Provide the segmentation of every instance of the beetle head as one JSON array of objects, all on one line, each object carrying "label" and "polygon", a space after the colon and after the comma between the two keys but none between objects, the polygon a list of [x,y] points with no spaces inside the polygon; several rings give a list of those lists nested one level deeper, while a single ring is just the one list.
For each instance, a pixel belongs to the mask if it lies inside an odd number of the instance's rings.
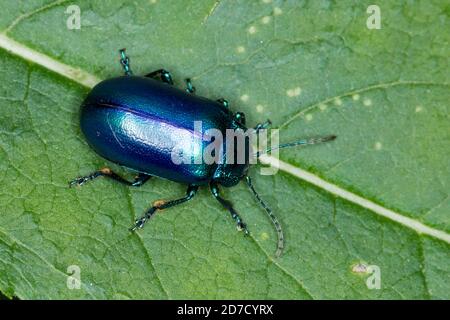
[{"label": "beetle head", "polygon": [[219,163],[214,175],[214,180],[226,187],[230,187],[235,185],[246,176],[249,166],[249,160],[252,155],[248,133],[248,130],[245,126],[245,114],[238,112],[234,114],[230,129],[233,134],[228,135],[231,131],[227,131],[222,157],[222,162]]},{"label": "beetle head", "polygon": [[222,164],[217,167],[214,177],[215,182],[216,181],[225,187],[231,187],[237,185],[247,174],[249,163],[245,164]]}]

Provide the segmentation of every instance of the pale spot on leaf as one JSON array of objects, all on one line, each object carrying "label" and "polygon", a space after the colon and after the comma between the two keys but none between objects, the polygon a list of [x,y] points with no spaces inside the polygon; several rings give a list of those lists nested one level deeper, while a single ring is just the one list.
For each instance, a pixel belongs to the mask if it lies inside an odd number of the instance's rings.
[{"label": "pale spot on leaf", "polygon": [[277,7],[275,7],[274,10],[274,14],[277,15],[281,15],[283,13],[281,8]]},{"label": "pale spot on leaf", "polygon": [[237,52],[240,53],[244,53],[246,50],[244,46],[238,46],[236,49]]},{"label": "pale spot on leaf", "polygon": [[269,234],[266,232],[262,232],[260,235],[260,239],[262,240],[266,240],[269,239]]},{"label": "pale spot on leaf", "polygon": [[261,21],[263,24],[267,24],[271,21],[271,17],[270,16],[266,16],[262,18]]},{"label": "pale spot on leaf", "polygon": [[375,150],[381,150],[382,146],[381,142],[376,142],[374,146]]},{"label": "pale spot on leaf", "polygon": [[372,100],[367,98],[363,101],[364,106],[371,106],[372,104]]},{"label": "pale spot on leaf", "polygon": [[299,87],[295,87],[297,88],[288,89],[286,92],[286,93],[289,97],[293,97],[298,96],[301,94],[301,88]]},{"label": "pale spot on leaf", "polygon": [[367,265],[363,263],[358,263],[352,266],[352,272],[360,274],[364,274],[368,272]]},{"label": "pale spot on leaf", "polygon": [[241,101],[246,102],[249,100],[249,95],[247,94],[245,94],[241,96],[240,99]]}]

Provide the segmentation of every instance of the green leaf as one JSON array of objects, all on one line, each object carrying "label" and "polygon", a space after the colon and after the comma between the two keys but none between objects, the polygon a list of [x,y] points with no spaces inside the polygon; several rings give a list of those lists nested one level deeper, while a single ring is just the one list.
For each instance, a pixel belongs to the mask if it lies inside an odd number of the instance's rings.
[{"label": "green leaf", "polygon": [[[121,298],[167,299],[188,298],[227,299],[250,298],[297,299],[350,298],[365,299],[450,298],[450,228],[449,113],[449,8],[446,1],[378,1],[382,19],[381,30],[369,30],[366,26],[368,1],[118,1],[76,1],[81,10],[81,30],[70,30],[66,26],[68,1],[3,2],[0,20],[0,155],[0,292],[21,298]],[[228,215],[204,188],[190,203],[159,213],[143,230],[132,235],[127,228],[154,200],[175,198],[185,193],[185,186],[155,178],[140,188],[128,188],[103,179],[69,190],[68,180],[109,164],[86,145],[78,124],[79,105],[89,90],[83,84],[121,74],[117,50],[126,46],[135,74],[143,74],[162,67],[171,71],[180,87],[184,77],[192,78],[200,96],[229,99],[232,110],[244,110],[251,125],[269,118],[280,130],[282,142],[315,135],[337,134],[338,140],[327,144],[281,151],[281,169],[275,176],[259,176],[260,166],[253,168],[254,185],[282,222],[286,236],[286,251],[280,259],[272,258],[277,238],[270,222],[243,184],[223,191],[225,198],[232,200],[249,227],[252,236],[244,238]],[[81,289],[68,289],[69,266],[80,267]],[[381,289],[373,289],[365,283],[374,277],[367,271],[370,266],[378,266],[381,273]],[[57,62],[80,70],[56,68]]]}]

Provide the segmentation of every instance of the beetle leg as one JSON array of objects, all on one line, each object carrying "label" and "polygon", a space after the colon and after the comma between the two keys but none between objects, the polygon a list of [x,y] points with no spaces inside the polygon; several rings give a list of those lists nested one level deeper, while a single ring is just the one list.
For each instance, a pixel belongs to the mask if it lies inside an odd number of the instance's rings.
[{"label": "beetle leg", "polygon": [[213,195],[222,205],[222,206],[230,212],[231,216],[236,223],[236,225],[239,231],[243,230],[245,235],[249,235],[249,231],[246,225],[242,220],[240,216],[233,207],[231,203],[227,200],[223,199],[219,194],[219,190],[217,184],[213,182],[213,183],[210,184],[211,191]]},{"label": "beetle leg", "polygon": [[185,196],[181,198],[173,200],[168,201],[162,200],[158,200],[154,202],[152,207],[146,211],[144,215],[140,218],[135,221],[135,225],[129,229],[130,231],[134,231],[142,228],[149,219],[155,214],[157,210],[161,210],[169,208],[178,205],[187,201],[193,198],[197,191],[199,187],[193,185],[189,185]]},{"label": "beetle leg", "polygon": [[185,80],[186,84],[186,91],[189,93],[194,94],[196,90],[196,89],[192,84],[192,82],[190,78],[186,78]]},{"label": "beetle leg", "polygon": [[173,85],[173,81],[170,72],[164,69],[161,69],[154,71],[144,76],[146,77],[155,78],[155,79],[158,78],[162,81],[171,85]]},{"label": "beetle leg", "polygon": [[225,107],[228,108],[229,104],[229,103],[226,99],[222,98],[221,98],[217,100],[216,101],[220,103]]},{"label": "beetle leg", "polygon": [[127,56],[125,52],[127,50],[124,48],[119,50],[120,54],[120,62],[124,70],[126,76],[127,75],[132,75],[132,71],[131,70],[129,61],[130,61],[129,57]]},{"label": "beetle leg", "polygon": [[257,124],[257,125],[254,129],[258,134],[259,130],[268,128],[271,124],[272,124],[270,120],[269,119],[267,120],[263,123],[261,123]]},{"label": "beetle leg", "polygon": [[79,177],[69,182],[69,187],[76,186],[81,186],[87,182],[95,179],[102,176],[110,178],[116,181],[129,186],[140,186],[142,185],[151,178],[151,176],[143,173],[139,173],[133,181],[129,181],[123,178],[114,172],[109,168],[105,167],[86,176]]},{"label": "beetle leg", "polygon": [[242,112],[236,112],[234,115],[235,120],[242,124],[243,125],[247,124],[246,123],[246,118],[244,113]]}]

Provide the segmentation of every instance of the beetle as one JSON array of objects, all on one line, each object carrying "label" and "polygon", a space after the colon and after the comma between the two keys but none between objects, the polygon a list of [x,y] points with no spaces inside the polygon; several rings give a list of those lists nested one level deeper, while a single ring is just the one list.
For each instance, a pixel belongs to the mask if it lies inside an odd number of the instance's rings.
[{"label": "beetle", "polygon": [[[247,131],[245,116],[242,112],[232,113],[226,99],[213,100],[195,95],[195,88],[189,78],[185,79],[186,89],[182,90],[174,86],[171,74],[162,68],[143,76],[134,76],[131,70],[129,57],[125,54],[125,49],[120,49],[120,59],[125,75],[105,80],[97,84],[90,92],[81,104],[80,121],[81,129],[90,147],[103,158],[137,172],[135,179],[131,182],[107,167],[69,181],[69,186],[80,186],[91,180],[101,177],[106,177],[129,186],[141,186],[152,177],[159,177],[187,185],[186,196],[172,200],[158,200],[136,221],[130,230],[134,231],[142,228],[149,219],[158,211],[181,204],[193,198],[200,186],[209,185],[212,195],[230,214],[238,229],[249,235],[249,229],[231,203],[220,195],[219,186],[232,187],[244,179],[257,200],[265,210],[275,227],[278,238],[276,256],[280,256],[284,247],[284,238],[281,226],[271,209],[266,205],[255,190],[247,173],[250,165],[248,156],[242,164],[229,161],[218,163],[173,163],[172,152],[175,146],[184,143],[201,151],[205,148],[205,141],[195,138],[194,121],[202,121],[202,134],[212,127],[224,133],[227,129]],[[278,146],[278,148],[320,143],[333,140],[336,136],[332,135],[323,137],[297,141]],[[268,127],[271,123],[267,121],[251,129],[257,132]],[[249,145],[244,143],[244,153],[248,152]],[[198,154],[187,154],[194,158]]]}]

